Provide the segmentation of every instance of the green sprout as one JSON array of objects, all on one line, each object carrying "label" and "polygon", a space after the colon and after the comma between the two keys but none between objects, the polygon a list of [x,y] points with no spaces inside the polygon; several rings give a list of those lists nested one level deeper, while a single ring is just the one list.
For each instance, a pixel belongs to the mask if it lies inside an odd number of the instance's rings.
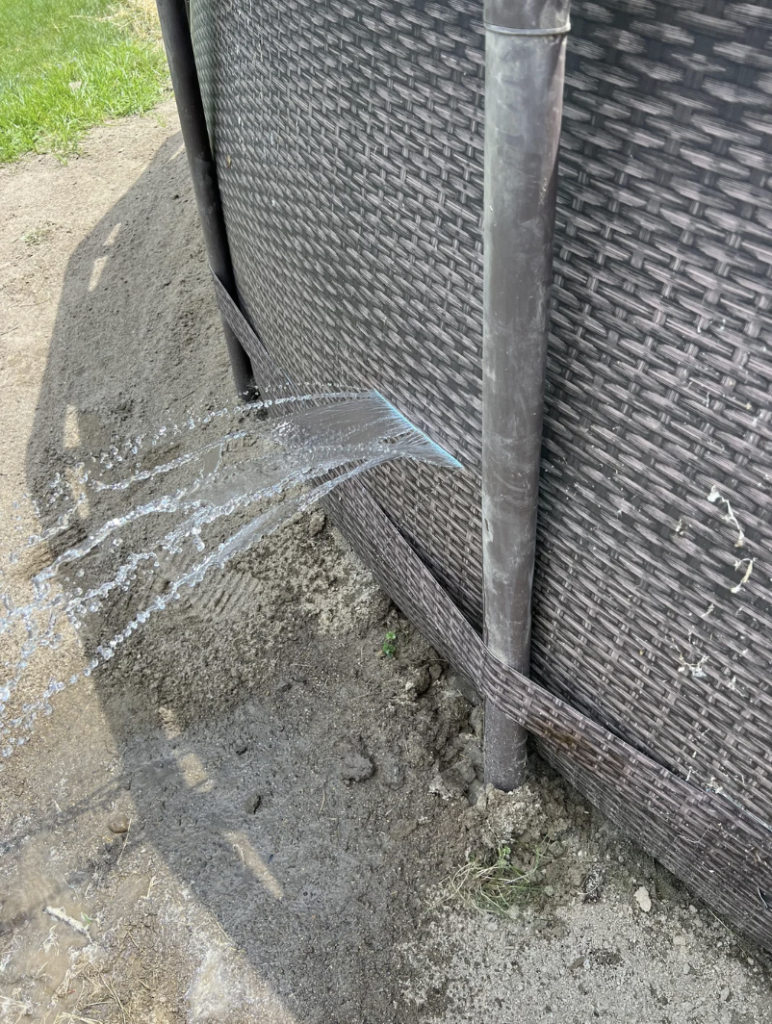
[{"label": "green sprout", "polygon": [[384,656],[388,658],[393,658],[396,654],[397,647],[396,644],[396,631],[391,630],[386,633],[381,649]]}]

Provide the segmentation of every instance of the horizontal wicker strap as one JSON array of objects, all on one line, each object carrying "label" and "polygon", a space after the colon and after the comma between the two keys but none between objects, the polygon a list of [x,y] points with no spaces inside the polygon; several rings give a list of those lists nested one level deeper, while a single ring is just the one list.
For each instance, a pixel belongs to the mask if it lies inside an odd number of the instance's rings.
[{"label": "horizontal wicker strap", "polygon": [[[480,637],[407,540],[370,494],[365,483],[357,478],[342,485],[325,500],[326,507],[392,599],[455,669],[472,681],[480,693],[533,734],[549,749],[549,759],[601,810],[633,836],[650,853],[681,876],[693,890],[730,918],[738,921],[738,906],[743,907],[742,928],[763,944],[772,940],[772,828],[707,786],[688,782],[531,680],[494,659]],[[254,361],[259,386],[291,387],[227,291],[215,280],[220,311]]]},{"label": "horizontal wicker strap", "polygon": [[[720,793],[685,781],[529,679],[493,659],[478,635],[393,523],[378,506],[363,483],[353,479],[325,499],[333,517],[394,601],[438,651],[506,714],[531,731],[549,751],[549,759],[597,807],[634,837],[646,850],[683,878],[692,889],[766,945],[772,937],[772,833],[767,825],[725,799]],[[742,919],[738,918],[738,904],[742,905]]]}]

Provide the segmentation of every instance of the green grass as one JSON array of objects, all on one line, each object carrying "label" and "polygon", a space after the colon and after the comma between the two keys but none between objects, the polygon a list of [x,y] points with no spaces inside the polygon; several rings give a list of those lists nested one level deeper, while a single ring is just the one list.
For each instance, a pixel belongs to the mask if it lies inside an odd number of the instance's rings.
[{"label": "green grass", "polygon": [[167,72],[153,0],[0,0],[0,161],[12,161],[27,152],[53,152],[63,155],[74,151],[85,130],[108,119],[145,111],[157,103],[167,82]]}]

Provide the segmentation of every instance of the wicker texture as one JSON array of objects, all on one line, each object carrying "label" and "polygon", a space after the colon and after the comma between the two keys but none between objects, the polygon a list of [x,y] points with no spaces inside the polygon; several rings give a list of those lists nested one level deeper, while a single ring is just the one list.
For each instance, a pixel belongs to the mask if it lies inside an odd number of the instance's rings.
[{"label": "wicker texture", "polygon": [[[532,678],[542,686],[543,738],[556,697],[574,709],[576,742],[549,746],[551,759],[664,861],[760,938],[772,939],[759,836],[772,818],[770,658],[770,442],[772,207],[772,14],[767,8],[712,0],[608,0],[573,4],[568,58],[536,582]],[[481,583],[479,517],[483,40],[480,4],[469,0],[369,0],[355,5],[331,0],[193,1],[197,59],[217,161],[241,303],[274,362],[298,384],[330,381],[377,389],[466,466],[464,475],[394,465],[371,476],[346,524],[373,563],[371,531],[397,527],[473,624],[480,624]],[[408,546],[400,546],[386,581],[462,668],[479,676],[510,712],[523,686],[463,654],[444,630],[461,628],[429,593],[429,573],[409,587]],[[580,752],[589,728],[602,728],[627,744],[625,765],[659,765],[643,778]],[[722,897],[711,871],[733,880]]]},{"label": "wicker texture", "polygon": [[[769,390],[772,383],[769,226],[772,222],[771,12],[742,3],[625,3],[576,6],[569,63],[556,250],[556,289],[547,413],[533,672],[556,692],[698,785],[715,785],[766,821],[772,820],[770,657],[770,453]],[[728,520],[727,500],[739,525]]]}]

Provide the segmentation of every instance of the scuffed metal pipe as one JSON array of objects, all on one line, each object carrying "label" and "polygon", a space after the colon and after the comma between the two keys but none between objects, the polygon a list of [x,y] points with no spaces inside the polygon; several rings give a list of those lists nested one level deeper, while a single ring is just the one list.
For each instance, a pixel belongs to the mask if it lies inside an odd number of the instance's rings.
[{"label": "scuffed metal pipe", "polygon": [[[232,297],[236,300],[235,281],[214,163],[195,64],[186,0],[157,0],[157,7],[178,111],[210,267]],[[254,396],[253,371],[248,355],[227,323],[222,322],[232,370],[238,394],[243,400]]]},{"label": "scuffed metal pipe", "polygon": [[[485,641],[494,657],[526,675],[530,669],[531,597],[534,567],[542,422],[555,211],[558,153],[570,0],[485,0],[484,15],[486,29],[482,486],[484,604]],[[485,709],[484,768],[486,781],[503,790],[514,790],[525,780],[526,732],[488,700]]]}]

